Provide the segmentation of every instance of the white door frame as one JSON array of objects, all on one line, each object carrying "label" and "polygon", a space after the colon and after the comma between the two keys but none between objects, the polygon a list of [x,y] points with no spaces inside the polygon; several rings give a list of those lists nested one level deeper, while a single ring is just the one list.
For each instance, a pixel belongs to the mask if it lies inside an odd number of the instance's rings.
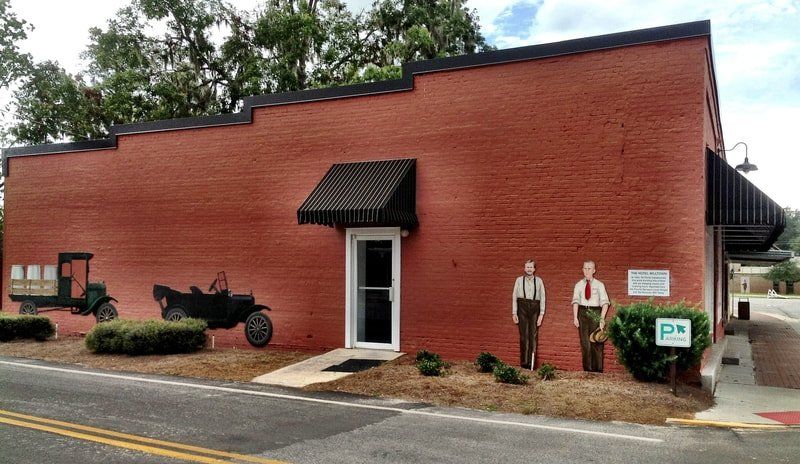
[{"label": "white door frame", "polygon": [[[345,348],[362,348],[392,350],[400,352],[400,284],[401,270],[400,227],[389,227],[387,228],[346,228],[346,267],[345,322]],[[391,321],[392,325],[391,344],[357,342],[357,314],[355,306],[356,302],[357,281],[355,277],[356,267],[356,254],[357,248],[353,246],[357,239],[374,240],[392,240],[392,298],[392,310]]]}]

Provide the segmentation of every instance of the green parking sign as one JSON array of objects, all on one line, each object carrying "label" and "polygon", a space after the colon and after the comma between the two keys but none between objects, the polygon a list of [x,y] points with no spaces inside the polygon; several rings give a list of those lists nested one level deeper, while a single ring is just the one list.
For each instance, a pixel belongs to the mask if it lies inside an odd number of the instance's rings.
[{"label": "green parking sign", "polygon": [[656,318],[655,336],[656,346],[680,347],[691,347],[691,320],[687,319],[663,318]]}]

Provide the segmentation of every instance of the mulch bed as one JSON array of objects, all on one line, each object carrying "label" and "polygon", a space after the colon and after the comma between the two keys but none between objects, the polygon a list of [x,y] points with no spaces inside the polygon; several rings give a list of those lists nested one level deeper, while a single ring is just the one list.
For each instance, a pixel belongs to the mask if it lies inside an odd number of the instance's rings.
[{"label": "mulch bed", "polygon": [[510,385],[495,382],[492,374],[477,372],[475,365],[469,362],[454,362],[447,375],[442,377],[427,377],[420,375],[415,366],[413,357],[404,356],[394,361],[329,383],[309,385],[306,389],[312,391],[338,391],[380,397],[390,397],[445,406],[459,406],[487,410],[605,421],[622,421],[649,424],[664,424],[666,418],[693,418],[695,412],[709,408],[713,403],[713,397],[696,387],[679,384],[679,397],[672,396],[668,384],[642,383],[625,374],[596,374],[581,372],[557,371],[556,380],[540,381],[533,372],[528,385]]},{"label": "mulch bed", "polygon": [[188,354],[134,356],[122,355],[94,354],[85,347],[84,339],[77,337],[66,337],[45,342],[23,341],[14,341],[0,344],[0,355],[23,357],[104,369],[233,381],[248,382],[255,377],[304,360],[315,354],[283,350],[271,347],[255,350],[219,349],[214,350],[208,349]]}]

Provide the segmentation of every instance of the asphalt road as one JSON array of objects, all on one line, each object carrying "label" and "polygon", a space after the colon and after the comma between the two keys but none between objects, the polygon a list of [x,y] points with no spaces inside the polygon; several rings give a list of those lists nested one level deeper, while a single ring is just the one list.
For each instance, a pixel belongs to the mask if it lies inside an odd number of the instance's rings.
[{"label": "asphalt road", "polygon": [[36,361],[0,357],[0,463],[79,462],[83,463],[246,462],[337,463],[458,463],[475,462],[578,463],[607,462],[688,463],[797,462],[800,455],[800,430],[739,432],[721,429],[646,426],[566,420],[448,408],[327,394],[312,394],[257,385],[215,382],[80,369]]}]

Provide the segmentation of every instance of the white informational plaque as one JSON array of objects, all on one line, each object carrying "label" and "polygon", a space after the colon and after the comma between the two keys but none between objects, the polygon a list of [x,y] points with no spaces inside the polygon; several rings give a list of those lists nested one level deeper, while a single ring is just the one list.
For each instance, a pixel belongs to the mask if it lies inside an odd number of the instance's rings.
[{"label": "white informational plaque", "polygon": [[670,283],[669,270],[628,270],[628,296],[670,296]]}]

